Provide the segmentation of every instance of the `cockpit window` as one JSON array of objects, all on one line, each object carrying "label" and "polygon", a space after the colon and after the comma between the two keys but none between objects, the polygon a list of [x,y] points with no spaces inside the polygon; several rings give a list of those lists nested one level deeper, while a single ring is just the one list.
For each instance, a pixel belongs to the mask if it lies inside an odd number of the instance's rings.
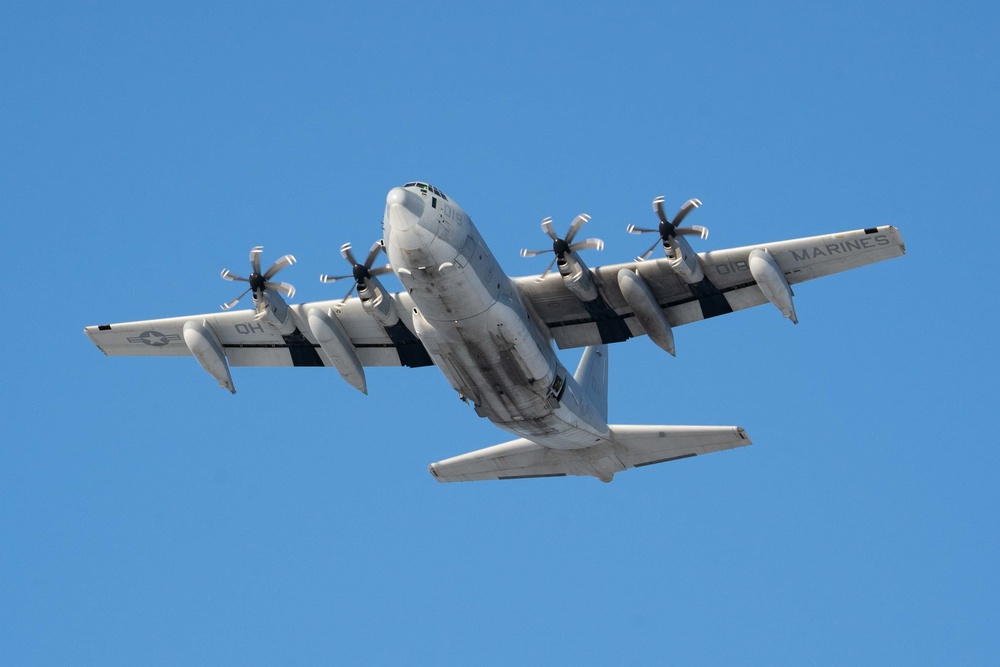
[{"label": "cockpit window", "polygon": [[417,187],[425,194],[429,191],[446,201],[448,201],[448,197],[434,186],[420,182],[411,182],[404,184],[403,188],[412,187]]}]

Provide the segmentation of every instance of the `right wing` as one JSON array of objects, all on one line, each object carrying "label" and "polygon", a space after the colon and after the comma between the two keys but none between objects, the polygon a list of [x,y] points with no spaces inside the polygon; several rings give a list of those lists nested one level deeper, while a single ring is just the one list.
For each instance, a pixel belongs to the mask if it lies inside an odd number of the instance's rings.
[{"label": "right wing", "polygon": [[679,278],[665,258],[601,266],[591,269],[602,298],[602,308],[588,307],[566,288],[560,275],[554,271],[541,280],[533,276],[514,279],[525,298],[539,318],[547,325],[555,342],[562,349],[616,342],[645,333],[621,293],[617,279],[620,269],[638,271],[673,327],[766,303],[767,299],[750,273],[748,259],[750,252],[757,248],[768,250],[791,285],[904,255],[905,246],[898,229],[890,225],[874,228],[698,253],[706,278],[699,285],[689,285]]},{"label": "right wing", "polygon": [[741,427],[725,426],[676,426],[610,425],[613,444],[569,450],[547,448],[522,438],[430,464],[429,470],[439,482],[522,479],[527,478],[574,476],[592,476],[609,483],[615,473],[632,468],[677,460],[694,456],[753,444]]}]

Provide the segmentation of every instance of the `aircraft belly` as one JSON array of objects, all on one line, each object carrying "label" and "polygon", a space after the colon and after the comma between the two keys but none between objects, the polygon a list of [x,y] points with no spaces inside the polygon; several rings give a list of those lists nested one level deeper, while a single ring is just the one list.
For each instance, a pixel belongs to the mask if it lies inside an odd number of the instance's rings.
[{"label": "aircraft belly", "polygon": [[467,395],[476,397],[477,411],[499,427],[511,433],[550,447],[569,448],[591,445],[601,441],[591,429],[583,428],[571,411],[557,402],[551,402],[548,396],[549,384],[532,380],[524,372],[515,350],[510,350],[502,354],[500,360],[492,364],[476,364],[472,361],[462,369],[470,384]]},{"label": "aircraft belly", "polygon": [[[460,394],[475,403],[477,412],[504,430],[546,446],[564,449],[584,447],[607,442],[607,426],[590,424],[579,417],[580,389],[552,353],[546,356],[533,337],[519,336],[512,318],[517,313],[501,301],[481,315],[457,322],[432,322],[433,336],[446,344],[428,345],[428,349],[451,384]],[[556,376],[561,376],[566,384],[565,394],[557,398],[552,396],[551,389]]]},{"label": "aircraft belly", "polygon": [[[513,345],[481,327],[470,326],[470,322],[466,320],[459,323],[435,323],[435,329],[447,335],[449,351],[441,355],[447,359],[445,366],[454,373],[453,384],[458,383],[463,394],[473,399],[480,413],[495,422],[507,422],[531,420],[544,417],[553,412],[544,399],[548,386],[543,378],[531,377],[524,362]],[[451,329],[446,334],[442,329]]]},{"label": "aircraft belly", "polygon": [[474,401],[477,413],[507,431],[545,446],[568,449],[608,442],[609,432],[606,424],[595,424],[580,415],[587,412],[582,405],[587,402],[575,381],[558,360],[548,340],[529,317],[514,285],[502,273],[492,270],[492,258],[484,249],[473,258],[456,257],[454,247],[433,243],[435,251],[417,260],[410,249],[388,248],[395,271],[415,304],[413,323],[415,332],[442,373],[463,399]]},{"label": "aircraft belly", "polygon": [[438,313],[447,306],[447,299],[432,291],[413,290],[412,295],[420,313],[418,328],[420,338],[449,382],[463,397],[473,401],[478,413],[506,430],[521,435],[530,434],[534,437],[554,436],[567,428],[566,422],[556,415],[557,403],[553,405],[548,392],[561,367],[550,347],[538,341],[525,324],[527,316],[517,310],[517,304],[506,298],[499,299],[479,314],[459,320],[433,320],[424,315],[424,308]]}]

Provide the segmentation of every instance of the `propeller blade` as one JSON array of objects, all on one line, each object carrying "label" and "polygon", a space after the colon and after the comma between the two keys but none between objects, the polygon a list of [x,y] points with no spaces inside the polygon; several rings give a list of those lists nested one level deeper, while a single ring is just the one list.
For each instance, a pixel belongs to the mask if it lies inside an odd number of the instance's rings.
[{"label": "propeller blade", "polygon": [[[679,228],[685,217],[693,210],[701,206],[702,202],[695,198],[690,199],[682,205],[673,222],[668,219],[664,207],[664,196],[658,196],[653,200],[652,205],[661,222],[660,228],[656,230],[629,225],[627,229],[628,233],[637,234],[655,232],[659,234],[665,246],[676,247],[674,239],[677,235],[699,236],[703,239],[708,238],[708,229],[697,225],[687,228]],[[636,261],[643,261],[651,255],[657,244],[654,244],[651,248],[637,258]]]},{"label": "propeller blade", "polygon": [[542,230],[554,241],[551,249],[534,249],[522,248],[519,254],[523,257],[532,257],[553,252],[556,256],[537,280],[542,280],[561,257],[565,260],[567,253],[588,249],[602,250],[604,246],[604,241],[596,238],[590,238],[574,243],[572,241],[584,224],[591,220],[591,216],[587,214],[580,214],[573,219],[564,238],[560,238],[554,228],[552,218],[548,217],[541,221]]},{"label": "propeller blade", "polygon": [[542,281],[550,270],[553,268],[558,258],[553,256],[553,260],[550,263],[538,278],[537,281]]},{"label": "propeller blade", "polygon": [[653,201],[653,208],[656,213],[661,221],[665,224],[670,224],[670,222],[667,218],[665,212],[663,204],[664,200],[664,196],[657,196]]},{"label": "propeller blade", "polygon": [[229,310],[234,306],[247,294],[251,291],[249,287],[248,289],[241,294],[233,300],[221,305],[221,309],[225,310]]},{"label": "propeller blade", "polygon": [[[320,281],[324,283],[330,283],[349,278],[356,282],[341,302],[346,302],[357,287],[358,275],[364,275],[360,280],[392,272],[392,267],[387,264],[372,269],[372,265],[380,253],[384,251],[383,241],[378,240],[370,248],[363,264],[359,263],[353,252],[351,243],[344,243],[340,249],[341,254],[352,266],[352,274],[336,276],[321,274]],[[358,273],[361,268],[363,272]]]},{"label": "propeller blade", "polygon": [[672,224],[676,227],[680,226],[680,225],[689,212],[701,206],[700,200],[693,198],[684,203],[681,208]]},{"label": "propeller blade", "polygon": [[351,287],[347,293],[341,301],[341,303],[345,303],[351,296],[357,286],[356,283],[352,283]]},{"label": "propeller blade", "polygon": [[291,284],[280,282],[272,282],[268,281],[264,283],[265,289],[271,289],[285,294],[288,298],[292,298],[295,293],[295,288]]},{"label": "propeller blade", "polygon": [[252,248],[250,252],[250,259],[254,273],[261,274],[260,265],[260,255],[262,254],[263,248],[262,246],[257,246]]},{"label": "propeller blade", "polygon": [[646,252],[636,258],[636,261],[643,261],[647,259],[661,242],[660,240],[656,241]]},{"label": "propeller blade", "polygon": [[225,280],[231,281],[248,282],[247,278],[234,274],[227,269],[223,269],[221,273],[221,277]]},{"label": "propeller blade", "polygon": [[520,252],[520,257],[533,257],[551,252],[551,248],[547,249],[537,250],[522,249]]},{"label": "propeller blade", "polygon": [[598,238],[589,238],[584,241],[578,242],[569,246],[570,251],[576,251],[586,249],[591,249],[599,251],[603,250],[604,246],[604,241]]},{"label": "propeller blade", "polygon": [[289,254],[278,259],[263,275],[264,280],[270,280],[273,276],[283,269],[295,263],[296,259],[293,255]]},{"label": "propeller blade", "polygon": [[320,274],[320,281],[324,283],[332,283],[344,279],[349,278],[353,279],[353,275],[331,276],[324,274]]},{"label": "propeller blade", "polygon": [[349,242],[342,245],[340,251],[341,255],[349,262],[353,265],[358,263],[354,257],[351,244]]},{"label": "propeller blade", "polygon": [[364,267],[369,270],[379,253],[382,251],[382,245],[380,241],[376,241],[372,246],[368,254],[364,263]]},{"label": "propeller blade", "polygon": [[564,239],[567,243],[571,243],[576,234],[582,226],[584,224],[589,221],[591,217],[587,214],[579,214],[572,222]]},{"label": "propeller blade", "polygon": [[553,241],[558,240],[558,236],[554,230],[551,217],[546,217],[541,223],[541,228]]},{"label": "propeller blade", "polygon": [[698,236],[702,239],[707,239],[709,234],[708,229],[702,226],[693,226],[688,228],[678,229],[677,234],[681,235]]},{"label": "propeller blade", "polygon": [[656,233],[660,233],[658,229],[654,229],[639,227],[635,225],[631,224],[627,226],[627,233],[632,234]]}]

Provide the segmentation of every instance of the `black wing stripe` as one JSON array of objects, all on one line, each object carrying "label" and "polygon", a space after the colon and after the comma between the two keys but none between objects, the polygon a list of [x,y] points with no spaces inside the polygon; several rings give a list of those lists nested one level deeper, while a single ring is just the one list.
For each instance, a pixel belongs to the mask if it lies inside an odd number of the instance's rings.
[{"label": "black wing stripe", "polygon": [[[392,341],[391,343],[370,343],[354,344],[355,349],[396,349],[402,365],[413,368],[434,365],[422,343],[400,321],[396,326],[384,328]],[[294,366],[325,366],[318,352],[319,345],[309,342],[297,328],[291,335],[282,336],[284,343],[229,343],[223,346],[228,349],[288,349]]]},{"label": "black wing stripe", "polygon": [[[724,308],[729,308],[723,311],[721,305],[717,305],[714,309],[710,306],[709,311],[718,310],[712,315],[705,315],[706,309],[705,300],[724,298],[725,294],[758,285],[755,281],[740,284],[721,289],[711,286],[719,296],[714,296],[710,293],[700,296],[696,295],[658,304],[661,308],[670,308],[697,301],[702,307],[703,317],[708,317],[733,311],[727,300]],[[545,323],[550,328],[555,328],[594,323],[594,318],[580,318],[578,319]],[[625,312],[618,316],[624,320],[635,315],[631,312]]]},{"label": "black wing stripe", "polygon": [[597,326],[603,343],[607,344],[621,342],[631,338],[632,334],[623,317],[616,312],[600,297],[594,300],[583,304]]},{"label": "black wing stripe", "polygon": [[384,327],[398,353],[401,365],[412,368],[434,365],[425,347],[403,323],[400,321],[390,327]]},{"label": "black wing stripe", "polygon": [[282,337],[286,344],[290,353],[293,365],[297,367],[314,366],[325,366],[319,355],[314,344],[310,343],[300,331],[297,327],[293,333]]},{"label": "black wing stripe", "polygon": [[698,300],[705,319],[733,312],[732,308],[722,292],[706,277],[700,282],[689,286],[692,293]]}]

